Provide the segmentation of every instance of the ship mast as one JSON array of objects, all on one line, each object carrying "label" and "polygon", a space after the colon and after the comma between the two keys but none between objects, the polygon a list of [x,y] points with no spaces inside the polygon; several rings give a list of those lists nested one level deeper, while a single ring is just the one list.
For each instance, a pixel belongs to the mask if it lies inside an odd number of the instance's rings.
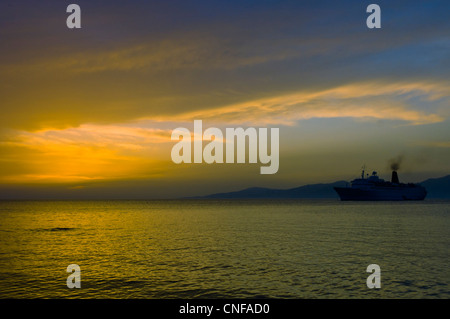
[{"label": "ship mast", "polygon": [[362,167],[362,169],[361,178],[364,179],[365,167],[365,163]]}]

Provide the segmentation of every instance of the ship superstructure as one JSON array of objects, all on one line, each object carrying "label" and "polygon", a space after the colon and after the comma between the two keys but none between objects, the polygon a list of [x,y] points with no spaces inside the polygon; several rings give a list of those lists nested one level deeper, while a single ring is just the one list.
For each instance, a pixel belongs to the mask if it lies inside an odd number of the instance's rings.
[{"label": "ship superstructure", "polygon": [[354,179],[349,187],[333,187],[342,201],[390,201],[413,200],[422,200],[426,197],[427,191],[423,186],[417,184],[407,183],[409,184],[400,183],[397,172],[396,171],[392,171],[391,181],[386,181],[378,177],[377,172],[373,171],[371,176],[364,176],[366,170],[362,170],[361,178]]}]

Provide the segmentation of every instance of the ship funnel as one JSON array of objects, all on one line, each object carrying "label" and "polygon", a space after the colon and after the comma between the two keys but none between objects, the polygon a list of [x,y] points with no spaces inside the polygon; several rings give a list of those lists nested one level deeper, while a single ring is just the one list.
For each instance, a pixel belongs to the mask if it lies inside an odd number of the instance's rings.
[{"label": "ship funnel", "polygon": [[392,170],[392,175],[391,182],[394,183],[399,184],[399,180],[397,172],[394,170],[393,172]]}]

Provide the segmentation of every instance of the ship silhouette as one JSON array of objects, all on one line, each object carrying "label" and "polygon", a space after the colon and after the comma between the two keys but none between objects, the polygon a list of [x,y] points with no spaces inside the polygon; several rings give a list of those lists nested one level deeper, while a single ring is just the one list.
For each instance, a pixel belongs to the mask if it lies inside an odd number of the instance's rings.
[{"label": "ship silhouette", "polygon": [[414,200],[424,200],[427,194],[426,188],[418,184],[408,183],[409,184],[400,183],[398,176],[397,171],[392,171],[391,181],[386,181],[378,177],[377,172],[373,171],[371,176],[364,177],[365,172],[363,167],[361,178],[354,179],[349,187],[333,187],[342,201],[391,201]]}]

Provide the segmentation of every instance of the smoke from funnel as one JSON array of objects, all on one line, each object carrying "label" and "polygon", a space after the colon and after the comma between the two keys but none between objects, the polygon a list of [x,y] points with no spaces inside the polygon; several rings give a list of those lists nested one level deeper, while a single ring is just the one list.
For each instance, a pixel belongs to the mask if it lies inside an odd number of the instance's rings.
[{"label": "smoke from funnel", "polygon": [[400,155],[396,158],[392,159],[389,161],[390,169],[394,171],[396,171],[400,169],[401,164],[403,160],[403,155]]}]

